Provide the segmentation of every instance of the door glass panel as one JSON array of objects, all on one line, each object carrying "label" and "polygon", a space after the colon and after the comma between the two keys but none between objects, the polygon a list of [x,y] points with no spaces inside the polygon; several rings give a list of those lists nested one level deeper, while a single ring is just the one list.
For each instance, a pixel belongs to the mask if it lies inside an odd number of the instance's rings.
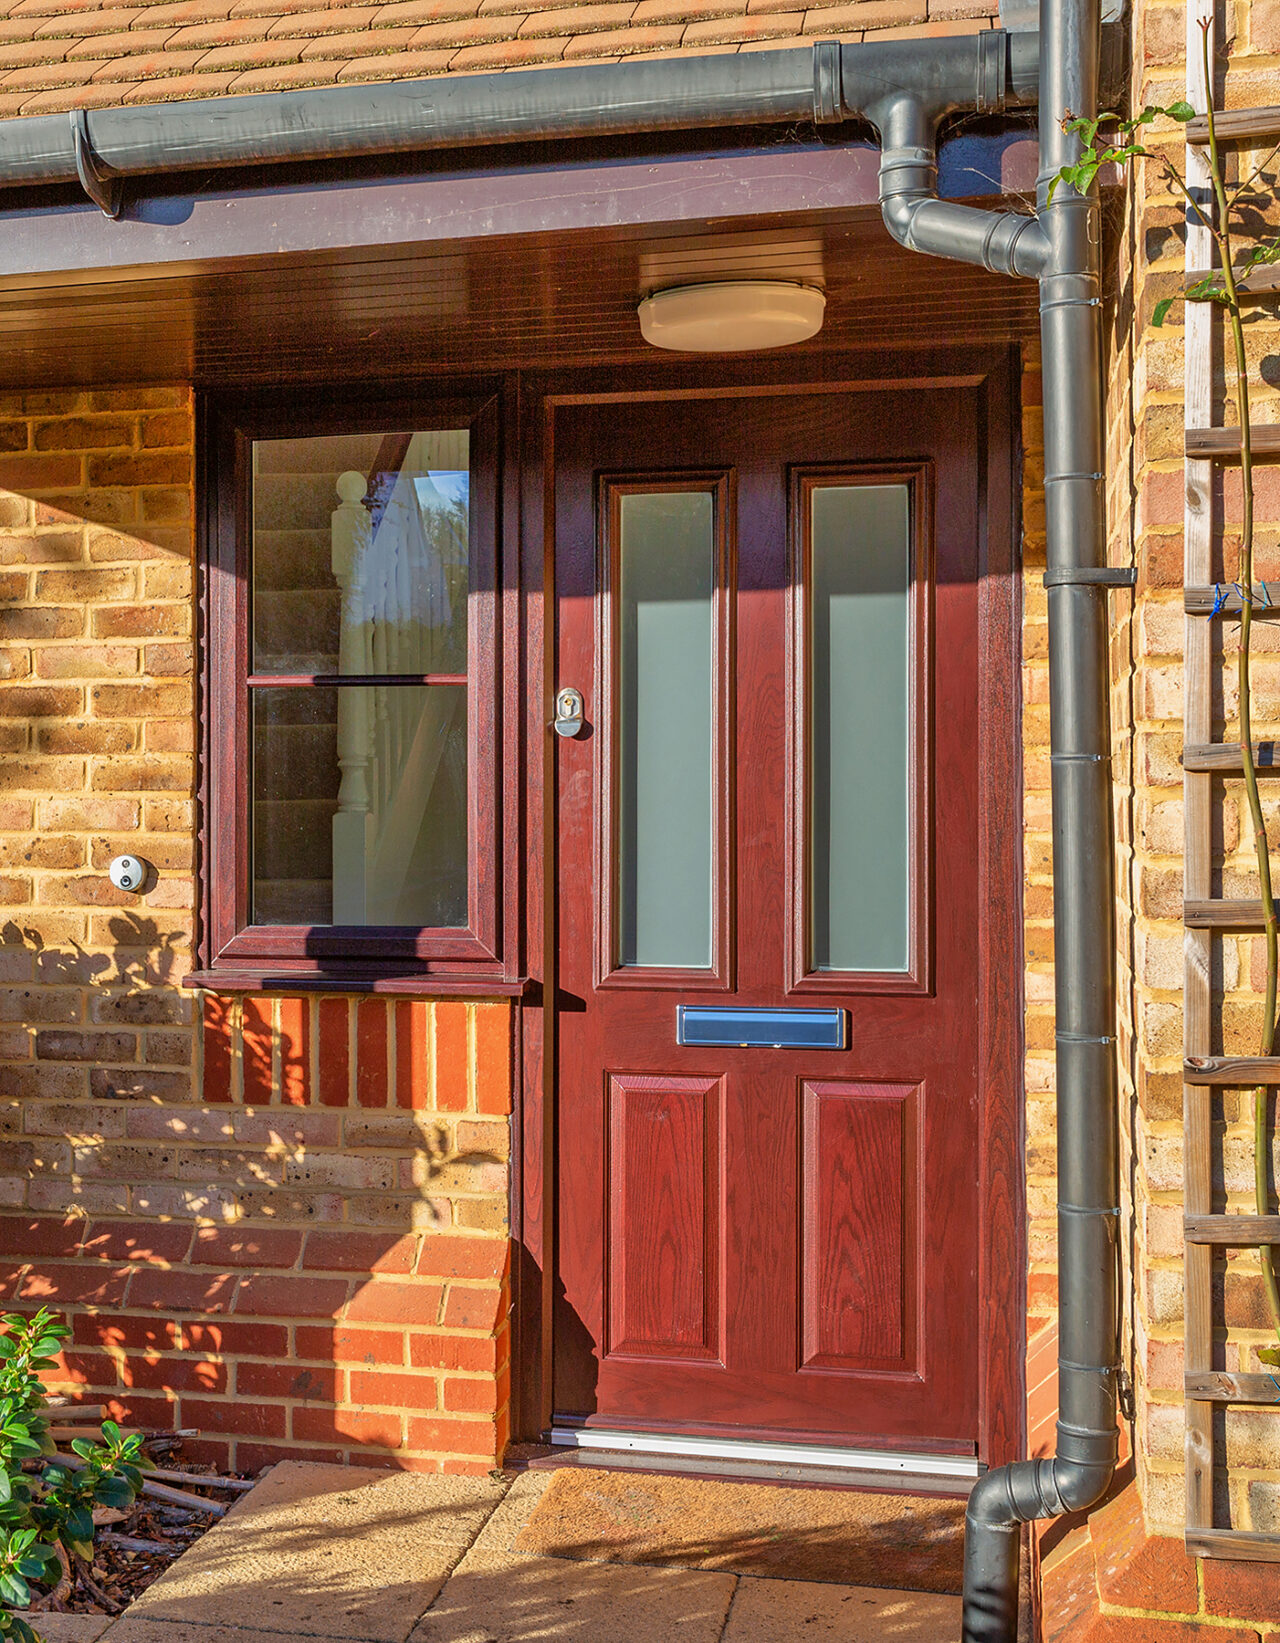
[{"label": "door glass panel", "polygon": [[624,966],[710,968],[713,961],[713,897],[714,667],[713,600],[716,553],[713,491],[624,492],[619,498],[618,588],[617,837],[618,911],[617,961]]},{"label": "door glass panel", "polygon": [[810,839],[809,846],[810,958],[814,970],[907,972],[911,961],[910,809],[911,559],[908,486],[830,483],[809,490]]}]

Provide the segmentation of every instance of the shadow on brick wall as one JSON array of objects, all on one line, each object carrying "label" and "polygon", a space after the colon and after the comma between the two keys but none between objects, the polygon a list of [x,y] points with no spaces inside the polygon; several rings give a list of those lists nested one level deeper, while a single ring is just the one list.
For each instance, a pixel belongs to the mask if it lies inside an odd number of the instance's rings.
[{"label": "shadow on brick wall", "polygon": [[[60,1035],[9,1108],[24,1128],[9,1161],[9,1177],[43,1189],[4,1219],[0,1302],[51,1306],[70,1316],[74,1334],[64,1367],[68,1380],[128,1423],[193,1432],[186,1454],[248,1472],[285,1457],[418,1469],[483,1473],[501,1457],[507,1440],[509,1263],[506,1212],[511,1025],[507,1006],[336,998],[205,999],[201,1053],[178,1085],[149,1084],[145,1048],[152,1008],[173,999],[174,954],[163,940],[147,945],[146,920],[127,918],[115,957],[47,949],[16,926],[0,931],[0,953],[25,952],[45,989],[73,988],[112,999],[111,1028],[28,1028]],[[76,1059],[131,1031],[140,1034],[132,1069]],[[41,1094],[45,1077],[76,1082],[76,1096]]]}]

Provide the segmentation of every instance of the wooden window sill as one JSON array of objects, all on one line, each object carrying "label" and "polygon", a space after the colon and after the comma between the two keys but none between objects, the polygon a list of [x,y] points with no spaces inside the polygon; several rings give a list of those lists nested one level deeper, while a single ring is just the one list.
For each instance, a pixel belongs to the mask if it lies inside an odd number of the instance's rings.
[{"label": "wooden window sill", "polygon": [[218,993],[254,993],[291,994],[317,992],[332,994],[382,994],[483,999],[524,997],[535,985],[527,978],[509,979],[491,975],[468,975],[414,972],[408,973],[362,970],[317,972],[311,971],[292,972],[279,968],[264,970],[235,967],[191,972],[182,985]]}]

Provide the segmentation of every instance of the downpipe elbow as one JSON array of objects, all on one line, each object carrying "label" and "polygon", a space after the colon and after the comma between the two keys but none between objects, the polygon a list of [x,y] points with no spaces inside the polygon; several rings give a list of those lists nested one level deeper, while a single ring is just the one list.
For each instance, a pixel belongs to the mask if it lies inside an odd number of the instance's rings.
[{"label": "downpipe elbow", "polygon": [[880,188],[882,217],[891,236],[908,250],[981,265],[993,272],[1037,278],[1047,265],[1049,245],[1038,219],[1013,213],[978,209],[938,198],[935,149],[919,144],[884,148],[881,159]]}]

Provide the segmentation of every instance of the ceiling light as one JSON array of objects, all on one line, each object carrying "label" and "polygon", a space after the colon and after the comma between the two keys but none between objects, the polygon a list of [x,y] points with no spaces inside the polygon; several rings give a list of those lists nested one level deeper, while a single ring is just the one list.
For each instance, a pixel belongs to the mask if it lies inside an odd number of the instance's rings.
[{"label": "ceiling light", "polygon": [[821,289],[792,282],[751,280],[678,286],[657,292],[640,302],[638,316],[644,340],[659,348],[696,353],[741,352],[779,347],[804,341],[817,334],[823,322],[825,297]]}]

